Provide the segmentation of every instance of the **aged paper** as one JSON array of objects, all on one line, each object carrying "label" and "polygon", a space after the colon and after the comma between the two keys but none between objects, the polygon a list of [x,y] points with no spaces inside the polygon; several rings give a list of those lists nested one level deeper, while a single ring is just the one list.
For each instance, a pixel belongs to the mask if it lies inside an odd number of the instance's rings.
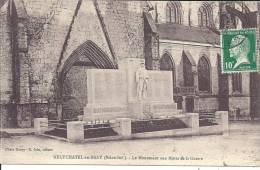
[{"label": "aged paper", "polygon": [[256,1],[227,2],[223,1],[135,1],[101,0],[0,0],[0,68],[1,164],[83,164],[116,165],[169,165],[234,166],[260,166],[260,107],[259,12],[260,4]]}]

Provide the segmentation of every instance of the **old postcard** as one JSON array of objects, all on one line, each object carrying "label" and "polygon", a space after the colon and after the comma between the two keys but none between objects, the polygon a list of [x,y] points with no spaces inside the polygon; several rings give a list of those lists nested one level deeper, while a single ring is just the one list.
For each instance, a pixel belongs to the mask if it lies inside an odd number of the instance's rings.
[{"label": "old postcard", "polygon": [[1,164],[85,164],[120,165],[185,165],[238,166],[260,166],[260,64],[259,55],[260,3],[256,1],[146,1],[109,0],[0,0],[0,102],[1,124],[0,132],[1,148]]}]

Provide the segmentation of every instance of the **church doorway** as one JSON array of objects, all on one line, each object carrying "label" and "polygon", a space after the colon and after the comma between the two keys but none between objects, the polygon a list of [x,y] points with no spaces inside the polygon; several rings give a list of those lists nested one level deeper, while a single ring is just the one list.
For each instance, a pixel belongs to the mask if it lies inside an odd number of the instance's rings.
[{"label": "church doorway", "polygon": [[64,120],[68,119],[69,120],[76,119],[80,115],[84,115],[84,108],[88,102],[87,99],[87,71],[90,69],[116,69],[117,67],[116,63],[113,62],[108,55],[92,41],[87,41],[81,45],[75,50],[71,54],[61,67],[62,67],[61,72],[58,73],[58,79],[57,84],[58,88],[57,93],[57,110],[58,118]]},{"label": "church doorway", "polygon": [[86,61],[82,60],[74,63],[72,67],[68,73],[67,73],[63,83],[62,106],[63,118],[65,119],[69,119],[69,120],[77,118],[77,116],[85,114],[84,113],[84,107],[86,106],[87,100],[87,71],[90,69],[97,68],[91,62],[86,60],[87,58],[84,60]]}]

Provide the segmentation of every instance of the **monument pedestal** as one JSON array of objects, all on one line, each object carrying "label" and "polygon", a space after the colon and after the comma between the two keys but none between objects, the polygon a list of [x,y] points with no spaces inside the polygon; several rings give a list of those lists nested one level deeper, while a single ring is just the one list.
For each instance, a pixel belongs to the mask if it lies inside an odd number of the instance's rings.
[{"label": "monument pedestal", "polygon": [[114,128],[113,128],[122,138],[127,139],[131,138],[131,119],[129,118],[117,118],[115,123],[116,127]]},{"label": "monument pedestal", "polygon": [[83,142],[84,140],[84,122],[82,121],[70,121],[72,122],[67,122],[67,138],[69,142]]},{"label": "monument pedestal", "polygon": [[[139,68],[144,66],[144,59],[127,58],[119,61],[119,70],[103,69],[90,69],[87,71],[88,81],[87,83],[88,87],[88,102],[84,110],[84,120],[109,120],[119,118],[146,119],[151,118],[156,118],[162,116],[172,116],[179,113],[177,110],[177,104],[173,100],[173,88],[172,71],[158,71],[139,69]],[[144,76],[140,74],[144,72]]]},{"label": "monument pedestal", "polygon": [[139,102],[132,102],[128,104],[128,107],[129,115],[132,117],[130,118],[139,119],[143,117],[143,103]]}]

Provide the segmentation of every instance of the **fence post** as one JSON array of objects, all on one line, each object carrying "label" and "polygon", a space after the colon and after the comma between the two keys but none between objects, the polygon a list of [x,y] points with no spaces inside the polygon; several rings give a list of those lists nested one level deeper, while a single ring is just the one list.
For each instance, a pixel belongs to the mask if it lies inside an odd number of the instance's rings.
[{"label": "fence post", "polygon": [[84,141],[84,122],[82,121],[70,121],[72,122],[67,122],[67,138],[69,142],[80,142]]},{"label": "fence post", "polygon": [[35,134],[39,135],[44,133],[44,132],[48,130],[48,119],[46,118],[35,118],[34,121],[34,126]]},{"label": "fence post", "polygon": [[189,118],[188,123],[187,121],[187,126],[191,128],[192,128],[192,135],[199,135],[199,114],[197,113],[187,113],[187,115]]},{"label": "fence post", "polygon": [[126,139],[130,138],[131,136],[131,119],[129,118],[117,118],[116,121],[115,125],[119,127],[112,128],[120,135],[120,136]]},{"label": "fence post", "polygon": [[224,136],[228,135],[229,131],[229,124],[228,115],[228,111],[218,111],[217,110],[216,115],[219,115],[220,119],[220,124],[222,128],[223,135],[226,135]]}]

